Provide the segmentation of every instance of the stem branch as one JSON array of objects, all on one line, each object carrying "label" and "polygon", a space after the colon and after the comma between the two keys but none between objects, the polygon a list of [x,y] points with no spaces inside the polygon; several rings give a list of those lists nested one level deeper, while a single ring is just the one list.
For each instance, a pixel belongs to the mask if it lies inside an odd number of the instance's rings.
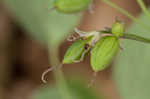
[{"label": "stem branch", "polygon": [[119,37],[121,38],[133,40],[139,41],[145,43],[150,43],[150,39],[148,38],[143,37],[135,35],[135,34],[124,33],[123,36]]},{"label": "stem branch", "polygon": [[[128,33],[123,33],[123,35],[118,38],[128,39],[133,40],[134,40],[146,43],[150,43],[150,38],[147,38],[139,36],[134,34]],[[99,33],[108,34],[112,34],[111,31],[108,31],[102,30],[98,32],[101,32]]]},{"label": "stem branch", "polygon": [[141,8],[142,10],[145,14],[150,21],[150,14],[146,7],[146,6],[143,1],[144,0],[137,0],[137,2]]},{"label": "stem branch", "polygon": [[129,18],[133,21],[137,23],[147,30],[150,31],[150,30],[149,26],[145,24],[141,21],[137,19],[137,18],[132,15],[127,11],[122,8],[121,8],[117,5],[109,0],[103,0],[105,3],[116,9],[123,14]]}]

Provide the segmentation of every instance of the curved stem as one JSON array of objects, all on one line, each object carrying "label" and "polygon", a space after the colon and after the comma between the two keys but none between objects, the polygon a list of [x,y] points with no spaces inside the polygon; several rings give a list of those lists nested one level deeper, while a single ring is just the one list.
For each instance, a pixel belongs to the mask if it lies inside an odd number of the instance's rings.
[{"label": "curved stem", "polygon": [[150,38],[147,38],[135,35],[135,34],[124,33],[122,37],[121,35],[120,38],[128,39],[133,40],[139,41],[145,43],[150,43]]},{"label": "curved stem", "polygon": [[[61,69],[62,68],[58,68],[54,70],[53,73],[56,80],[56,84],[60,93],[60,94],[62,98],[63,99],[72,99],[71,93],[69,91],[65,78],[63,73]],[[61,64],[58,58],[58,47],[50,46],[48,46],[50,50],[49,52],[50,60],[51,65],[54,66],[55,69],[57,65],[60,64]]]},{"label": "curved stem", "polygon": [[137,18],[132,15],[127,11],[122,8],[121,8],[117,5],[109,0],[103,0],[105,3],[116,9],[123,14],[132,20],[140,25],[147,30],[150,31],[150,30],[149,26],[145,24],[141,21],[137,19]]}]

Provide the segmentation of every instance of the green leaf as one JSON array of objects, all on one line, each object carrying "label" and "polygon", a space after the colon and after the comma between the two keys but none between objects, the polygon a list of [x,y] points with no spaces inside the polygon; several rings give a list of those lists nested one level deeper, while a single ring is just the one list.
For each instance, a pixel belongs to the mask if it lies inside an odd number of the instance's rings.
[{"label": "green leaf", "polygon": [[95,72],[100,71],[106,68],[110,63],[116,54],[118,50],[120,45],[119,44],[118,38],[117,38],[113,36],[106,36],[102,38],[96,43],[96,44],[92,50],[91,53],[91,64],[92,68]]},{"label": "green leaf", "polygon": [[[94,90],[89,88],[86,86],[88,85],[80,81],[69,81],[68,83],[68,87],[72,97],[74,98],[72,99],[103,99],[103,98],[98,96],[95,91],[92,91]],[[34,96],[33,94],[33,99],[62,99],[61,95],[60,95],[59,91],[56,87],[52,86],[54,87],[50,86],[45,86],[47,87],[42,88],[35,92]]]},{"label": "green leaf", "polygon": [[44,43],[53,45],[57,45],[62,41],[63,41],[69,32],[73,30],[73,29],[77,24],[80,18],[80,15],[68,15],[59,13],[54,9],[55,10],[51,10],[49,9],[53,7],[53,0],[4,0],[4,2],[12,12],[13,15],[14,13],[14,16],[17,22],[22,26],[29,32],[31,36],[35,37],[36,39],[41,41]]},{"label": "green leaf", "polygon": [[[128,40],[123,40],[124,51],[121,52],[117,62],[115,66],[114,67],[114,76],[116,80],[118,88],[119,88],[122,99],[149,99],[150,97],[150,93],[149,95],[150,89],[150,45],[148,44],[141,43],[136,41]],[[134,33],[141,36],[145,37],[150,38],[150,31],[148,31],[138,25],[139,24],[134,23],[129,29],[128,33]],[[150,27],[150,22],[145,15],[142,14],[139,18],[139,19]]]}]

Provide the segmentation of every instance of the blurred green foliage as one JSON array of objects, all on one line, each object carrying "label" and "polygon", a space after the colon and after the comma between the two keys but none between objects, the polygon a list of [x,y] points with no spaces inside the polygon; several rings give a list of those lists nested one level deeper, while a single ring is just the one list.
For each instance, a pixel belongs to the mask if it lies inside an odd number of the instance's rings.
[{"label": "blurred green foliage", "polygon": [[[95,92],[91,89],[86,86],[88,85],[84,83],[79,80],[71,80],[73,81],[69,81],[67,84],[72,97],[72,99],[104,99],[104,98],[97,96],[96,92]],[[53,86],[54,87],[50,86],[44,86],[46,87],[42,88],[35,92],[34,96],[33,94],[33,99],[62,99],[62,97],[61,97],[59,92],[57,88]]]},{"label": "blurred green foliage", "polygon": [[73,29],[77,24],[80,19],[81,14],[71,14],[67,15],[65,14],[59,13],[54,9],[50,9],[53,8],[53,0],[4,0],[4,2],[8,7],[11,12],[12,10],[12,16],[13,14],[16,19],[16,21],[20,23],[31,35],[32,36],[41,41],[47,44],[56,45],[57,45],[63,41],[69,32],[71,32]]},{"label": "blurred green foliage", "polygon": [[[53,10],[48,10],[53,7],[52,2],[54,1],[50,0],[4,0],[4,2],[8,7],[12,14],[16,20],[21,26],[25,28],[25,29],[30,35],[43,43],[48,44],[51,46],[58,46],[65,38],[68,34],[70,32],[71,32],[78,23],[79,19],[80,21],[81,14],[73,14],[65,15],[67,14],[58,13],[55,9]],[[98,97],[95,92],[88,88],[87,84],[82,84],[78,82],[69,82],[71,83],[67,83],[67,87],[69,90],[73,99],[102,99]],[[46,86],[45,88],[39,89],[33,98],[34,99],[62,99],[62,95],[60,95],[60,92],[59,87],[57,84],[57,87]],[[61,77],[60,75],[56,75],[56,76],[60,76]],[[64,88],[65,87],[60,87],[60,88]],[[63,90],[64,89],[60,90],[63,91]]]},{"label": "blurred green foliage", "polygon": [[83,11],[89,7],[89,6],[92,2],[92,0],[55,0],[55,1],[54,5],[58,12],[59,11],[61,13],[68,13],[66,14],[77,13]]},{"label": "blurred green foliage", "polygon": [[[124,50],[120,52],[120,54],[116,64],[114,67],[114,76],[116,80],[118,86],[122,99],[149,99],[150,97],[150,58],[150,45],[139,42],[128,40],[122,40],[123,42]],[[131,33],[139,35],[145,37],[150,38],[150,31],[148,31],[143,28],[138,24],[134,23],[135,24],[132,24],[128,31],[128,33]],[[139,19],[150,27],[149,20],[143,13],[139,18]]]}]

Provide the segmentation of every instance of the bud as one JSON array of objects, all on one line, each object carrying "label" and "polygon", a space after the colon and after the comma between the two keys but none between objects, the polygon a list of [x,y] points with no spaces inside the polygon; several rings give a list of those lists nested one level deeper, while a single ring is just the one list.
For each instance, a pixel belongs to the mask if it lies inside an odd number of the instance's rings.
[{"label": "bud", "polygon": [[88,9],[89,4],[93,1],[91,0],[55,0],[54,4],[54,8],[55,7],[57,11],[65,13],[74,13],[82,11],[86,9],[87,7]]},{"label": "bud", "polygon": [[91,46],[88,45],[91,40],[92,37],[88,37],[87,39],[83,40],[80,39],[73,43],[68,49],[64,56],[64,58],[62,63],[64,64],[68,64],[77,62],[81,61],[84,57],[85,54],[87,54]]},{"label": "bud", "polygon": [[124,32],[125,28],[125,24],[122,22],[116,21],[112,26],[112,31],[111,29],[112,34],[113,34],[117,37],[122,36]]},{"label": "bud", "polygon": [[113,58],[116,54],[118,50],[120,45],[119,46],[118,38],[114,36],[106,36],[102,38],[96,43],[96,44],[94,48],[92,49],[91,54],[91,64],[92,68],[95,72],[100,71],[104,69],[109,65]]}]

